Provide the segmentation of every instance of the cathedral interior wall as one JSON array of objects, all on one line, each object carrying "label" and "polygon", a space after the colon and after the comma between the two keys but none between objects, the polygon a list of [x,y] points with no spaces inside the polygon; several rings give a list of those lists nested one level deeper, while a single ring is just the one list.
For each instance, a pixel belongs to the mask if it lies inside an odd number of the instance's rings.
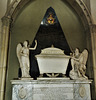
[{"label": "cathedral interior wall", "polygon": [[[54,2],[54,0],[51,2],[42,0],[42,2],[38,0],[36,1],[32,1],[34,2],[30,3],[23,8],[20,12],[13,25],[11,29],[10,38],[10,43],[9,48],[10,46],[9,55],[8,72],[6,90],[6,100],[9,100],[7,99],[11,98],[11,85],[10,80],[11,80],[18,77],[18,71],[19,65],[18,60],[16,56],[16,47],[19,42],[23,42],[25,40],[29,40],[30,43],[32,43],[35,36],[40,26],[40,24],[43,18],[46,11],[50,6],[53,7],[57,15],[59,21],[61,25],[63,31],[68,42],[70,46],[73,50],[77,47],[79,48],[82,53],[82,51],[85,48],[87,48],[86,35],[85,30],[84,32],[84,27],[81,21],[81,20],[76,13],[66,2],[59,1],[59,0],[56,2]],[[44,42],[46,42],[45,40]]]},{"label": "cathedral interior wall", "polygon": [[[90,54],[90,58],[88,64],[88,66],[91,66],[92,68],[91,60],[92,62],[92,52],[89,45],[91,45],[91,39],[89,34],[87,38],[87,35],[84,29],[84,27],[81,21],[81,20],[76,13],[68,4],[63,2],[59,0],[56,1],[58,2],[54,2],[54,0],[50,2],[46,0],[41,0],[43,1],[38,0],[30,3],[21,9],[21,10],[14,23],[11,30],[10,35],[10,42],[9,46],[8,63],[7,80],[6,89],[6,100],[10,100],[8,99],[11,98],[11,85],[10,80],[11,80],[18,77],[18,72],[19,64],[16,55],[16,47],[19,42],[23,42],[25,40],[29,40],[30,43],[32,43],[35,36],[39,28],[41,21],[43,18],[46,11],[50,6],[53,7],[56,13],[62,28],[62,29],[71,48],[74,49],[78,46],[78,48],[80,48],[81,53],[84,48],[90,49],[89,50]],[[95,0],[84,0],[85,3],[90,11],[92,15],[92,18],[95,25],[96,23],[96,4],[95,6],[96,2]],[[7,0],[0,0],[0,19],[3,17],[6,11],[7,5]],[[87,71],[87,75],[88,74],[90,78],[93,78],[93,76],[91,72],[90,71],[90,67],[89,67]],[[0,21],[0,34],[1,36],[2,24],[1,19]],[[72,38],[71,39],[70,34],[72,34]],[[0,35],[0,41],[2,40]],[[87,40],[89,40],[89,42],[84,41]],[[59,6],[59,10],[58,8]],[[42,11],[41,9],[42,7]],[[2,67],[1,65],[0,67]],[[1,79],[1,75],[0,77]]]}]

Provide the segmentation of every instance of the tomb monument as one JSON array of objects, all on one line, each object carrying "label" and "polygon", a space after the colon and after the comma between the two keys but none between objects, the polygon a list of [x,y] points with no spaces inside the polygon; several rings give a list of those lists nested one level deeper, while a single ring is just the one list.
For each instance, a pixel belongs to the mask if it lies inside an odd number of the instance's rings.
[{"label": "tomb monument", "polygon": [[[29,72],[30,65],[29,58],[29,50],[33,50],[36,49],[37,41],[35,47],[33,48],[32,49],[27,46],[27,41],[26,43],[24,42],[25,44],[23,48],[19,43],[19,46],[17,46],[17,52],[18,61],[19,61],[22,73],[23,73],[21,78],[17,80],[11,80],[12,88],[12,100],[91,100],[90,85],[92,81],[88,79],[89,78],[85,75],[86,71],[86,64],[88,56],[88,52],[86,49],[81,53],[80,53],[78,48],[76,48],[75,52],[71,55],[65,55],[64,51],[58,48],[55,48],[54,46],[47,48],[43,49],[40,54],[36,55],[35,56],[37,60],[40,72],[40,76],[35,81],[34,79],[30,77]],[[68,67],[69,59],[71,59],[71,63],[72,69],[69,73],[69,77],[66,77],[66,71]],[[46,74],[46,77],[43,77],[43,74]],[[25,54],[26,52],[28,54]],[[26,51],[25,49],[26,47]],[[19,52],[20,54],[18,54]],[[23,52],[24,54],[22,54]],[[19,55],[19,58],[18,56]]]}]

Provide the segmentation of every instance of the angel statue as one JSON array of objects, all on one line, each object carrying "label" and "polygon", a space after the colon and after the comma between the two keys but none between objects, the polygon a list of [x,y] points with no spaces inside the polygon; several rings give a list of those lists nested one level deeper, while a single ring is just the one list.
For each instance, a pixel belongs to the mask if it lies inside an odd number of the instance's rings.
[{"label": "angel statue", "polygon": [[35,50],[37,46],[37,40],[35,40],[35,44],[34,48],[29,48],[28,41],[24,41],[23,46],[22,46],[20,42],[17,46],[17,56],[19,61],[22,74],[22,78],[28,78],[31,76],[29,75],[30,67],[29,54],[29,50]]},{"label": "angel statue", "polygon": [[69,74],[69,75],[71,79],[89,79],[87,78],[89,77],[85,76],[86,68],[86,64],[88,56],[88,52],[85,48],[84,51],[81,53],[79,53],[79,49],[77,47],[75,50],[75,54],[74,52],[72,58],[71,56],[71,61],[72,69]]}]

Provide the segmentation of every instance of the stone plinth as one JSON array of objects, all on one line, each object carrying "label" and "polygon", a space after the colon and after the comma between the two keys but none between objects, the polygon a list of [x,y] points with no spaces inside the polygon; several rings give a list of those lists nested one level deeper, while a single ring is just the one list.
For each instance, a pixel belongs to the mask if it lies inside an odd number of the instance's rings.
[{"label": "stone plinth", "polygon": [[82,80],[73,80],[57,78],[56,79],[54,78],[55,79],[48,78],[50,79],[46,79],[30,80],[13,80],[11,81],[12,85],[12,100],[91,100],[90,91],[90,85],[91,81],[87,80],[86,81],[84,80],[80,81]]}]

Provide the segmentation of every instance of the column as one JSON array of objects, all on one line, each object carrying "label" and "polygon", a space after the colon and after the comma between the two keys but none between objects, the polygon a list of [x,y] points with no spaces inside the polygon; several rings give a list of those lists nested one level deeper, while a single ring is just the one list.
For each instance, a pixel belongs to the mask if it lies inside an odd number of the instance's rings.
[{"label": "column", "polygon": [[4,100],[5,86],[6,75],[7,71],[6,72],[7,68],[7,60],[8,56],[6,55],[8,55],[8,51],[9,37],[9,32],[10,18],[9,18],[5,16],[2,18],[2,26],[1,37],[1,41],[0,42],[1,46],[0,51],[1,51],[0,60],[0,100]]},{"label": "column", "polygon": [[96,25],[92,25],[91,28],[91,37],[92,43],[92,47],[93,61],[93,66],[94,76],[94,80],[93,80],[95,88],[94,91],[95,89],[94,96],[94,100],[96,99]]}]

